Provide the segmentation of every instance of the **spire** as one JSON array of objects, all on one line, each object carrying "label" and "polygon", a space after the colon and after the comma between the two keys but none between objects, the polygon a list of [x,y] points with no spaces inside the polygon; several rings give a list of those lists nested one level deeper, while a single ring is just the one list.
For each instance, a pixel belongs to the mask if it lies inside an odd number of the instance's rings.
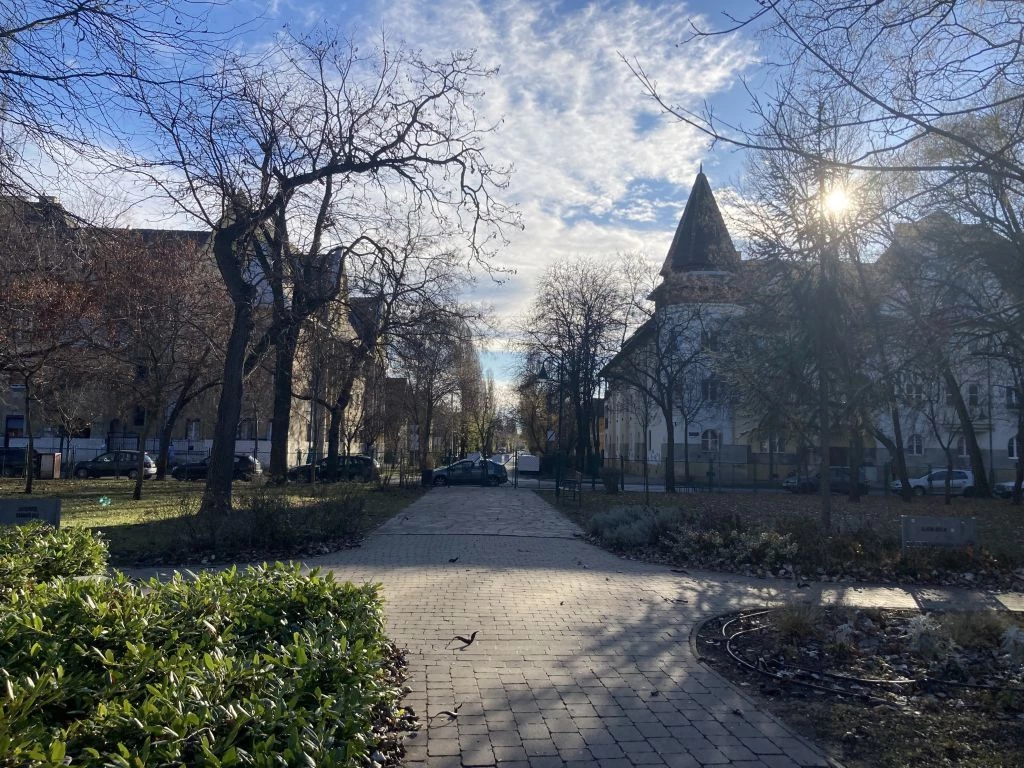
[{"label": "spire", "polygon": [[701,164],[668,253],[660,273],[664,278],[676,273],[695,271],[734,271],[738,266],[739,256],[733,244],[707,178],[704,174]]}]

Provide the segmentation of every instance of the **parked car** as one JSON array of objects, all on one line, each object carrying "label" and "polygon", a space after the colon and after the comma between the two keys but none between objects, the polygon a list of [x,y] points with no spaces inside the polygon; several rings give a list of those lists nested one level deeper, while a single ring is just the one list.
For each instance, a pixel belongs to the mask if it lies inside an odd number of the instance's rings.
[{"label": "parked car", "polygon": [[[794,493],[802,493],[813,494],[819,492],[821,476],[820,471],[814,475],[802,476],[793,473],[783,481],[782,487]],[[830,493],[850,494],[852,485],[850,468],[843,466],[828,467]],[[870,485],[862,479],[858,479],[858,489],[861,496],[870,492]]]},{"label": "parked car", "polygon": [[[358,454],[354,455],[342,455],[338,457],[338,479],[367,482],[378,480],[380,476],[380,464],[370,456]],[[325,456],[314,465],[309,463],[290,468],[287,473],[288,480],[292,482],[301,482],[324,481],[328,476],[328,460]]]},{"label": "parked car", "polygon": [[[974,476],[972,471],[956,469],[950,471],[944,469],[935,471],[917,478],[910,479],[909,483],[914,493],[919,495],[932,494],[945,494],[947,473],[952,472],[950,479],[951,494],[956,495],[961,495],[969,497],[974,495]],[[890,489],[895,492],[899,492],[902,486],[900,480],[895,480],[890,483]]]},{"label": "parked car", "polygon": [[[26,448],[6,447],[8,448],[0,448],[0,476],[7,477],[15,477],[24,476],[26,463]],[[34,452],[34,471],[38,477],[41,456],[38,452]]]},{"label": "parked car", "polygon": [[[236,454],[234,459],[233,479],[249,481],[263,473],[262,466],[259,461],[253,456],[245,454]],[[198,462],[186,463],[175,466],[171,473],[172,477],[178,480],[203,480],[207,478],[210,459],[208,457]]]},{"label": "parked car", "polygon": [[993,493],[998,497],[1007,499],[1011,498],[1016,482],[1015,480],[1010,480],[997,483],[993,486]]},{"label": "parked car", "polygon": [[431,480],[433,485],[438,486],[461,484],[474,484],[498,486],[509,481],[506,468],[502,465],[490,460],[482,459],[473,460],[465,459],[442,468],[434,469]]},{"label": "parked car", "polygon": [[[139,451],[133,450],[109,451],[90,460],[76,462],[74,469],[74,474],[78,479],[123,476],[133,479],[137,478],[137,471]],[[151,479],[156,476],[157,470],[155,461],[146,453],[143,459],[143,479]]]}]

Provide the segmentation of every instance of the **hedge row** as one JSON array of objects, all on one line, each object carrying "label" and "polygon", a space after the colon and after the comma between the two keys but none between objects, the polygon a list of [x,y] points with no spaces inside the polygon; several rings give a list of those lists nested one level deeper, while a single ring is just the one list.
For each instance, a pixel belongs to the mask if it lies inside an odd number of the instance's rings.
[{"label": "hedge row", "polygon": [[60,576],[73,577],[100,574],[106,570],[107,558],[107,544],[86,528],[66,528],[58,530],[42,523],[32,523],[20,526],[0,526],[0,600],[5,592],[31,583],[46,582]]},{"label": "hedge row", "polygon": [[378,746],[374,725],[394,718],[402,690],[395,649],[385,639],[378,588],[334,583],[329,574],[304,576],[294,567],[275,565],[134,585],[122,575],[103,580],[58,580],[11,590],[0,607],[0,766],[274,766],[289,765],[344,766],[367,765]]}]

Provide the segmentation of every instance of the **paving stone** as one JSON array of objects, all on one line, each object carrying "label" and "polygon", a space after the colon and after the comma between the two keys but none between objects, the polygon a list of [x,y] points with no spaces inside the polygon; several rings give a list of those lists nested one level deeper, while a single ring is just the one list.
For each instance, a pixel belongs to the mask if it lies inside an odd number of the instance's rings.
[{"label": "paving stone", "polygon": [[[821,765],[823,757],[740,695],[731,685],[692,658],[687,639],[696,622],[715,613],[764,602],[765,582],[698,573],[682,578],[662,566],[623,560],[580,539],[578,528],[530,490],[467,488],[433,488],[369,536],[360,547],[312,559],[306,564],[333,571],[338,579],[382,584],[389,635],[408,651],[410,695],[405,700],[426,723],[428,714],[462,704],[458,723],[430,728],[406,739],[409,764],[430,768],[453,768],[461,762],[486,765],[489,760],[504,768],[552,768],[592,766],[615,768],[662,764],[678,768],[727,764],[755,753],[766,764],[783,757],[792,765]],[[476,643],[460,651],[451,648],[452,635],[478,631]],[[665,602],[680,596],[691,602],[683,604]]]}]

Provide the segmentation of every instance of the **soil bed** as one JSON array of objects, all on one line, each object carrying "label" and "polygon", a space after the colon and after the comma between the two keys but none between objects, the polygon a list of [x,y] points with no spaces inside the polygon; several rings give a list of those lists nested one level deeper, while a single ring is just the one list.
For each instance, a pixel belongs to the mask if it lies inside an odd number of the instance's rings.
[{"label": "soil bed", "polygon": [[795,604],[771,611],[747,611],[706,621],[693,638],[699,657],[759,701],[760,705],[821,746],[848,768],[902,768],[906,766],[948,766],[952,768],[998,768],[1024,765],[1024,618],[1018,615],[992,612],[964,614],[859,609]]}]

